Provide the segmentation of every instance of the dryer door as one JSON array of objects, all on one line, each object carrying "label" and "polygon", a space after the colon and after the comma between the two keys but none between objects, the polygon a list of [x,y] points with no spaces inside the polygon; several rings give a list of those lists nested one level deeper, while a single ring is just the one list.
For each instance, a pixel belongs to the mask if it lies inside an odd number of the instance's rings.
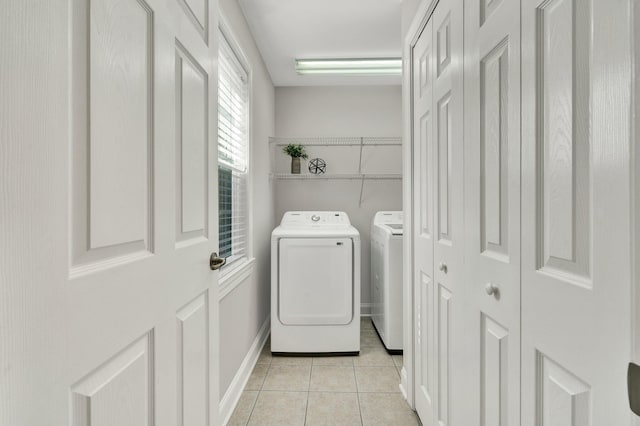
[{"label": "dryer door", "polygon": [[301,238],[299,239],[280,239],[279,244],[278,315],[281,323],[285,325],[347,325],[353,320],[353,244],[350,238]]}]

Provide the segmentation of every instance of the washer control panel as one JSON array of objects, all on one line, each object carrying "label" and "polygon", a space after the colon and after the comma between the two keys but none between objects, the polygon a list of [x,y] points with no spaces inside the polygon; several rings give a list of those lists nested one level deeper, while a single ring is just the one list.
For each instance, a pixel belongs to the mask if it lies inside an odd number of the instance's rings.
[{"label": "washer control panel", "polygon": [[381,211],[376,213],[374,217],[373,224],[375,225],[384,226],[390,229],[393,235],[403,235],[403,211]]}]

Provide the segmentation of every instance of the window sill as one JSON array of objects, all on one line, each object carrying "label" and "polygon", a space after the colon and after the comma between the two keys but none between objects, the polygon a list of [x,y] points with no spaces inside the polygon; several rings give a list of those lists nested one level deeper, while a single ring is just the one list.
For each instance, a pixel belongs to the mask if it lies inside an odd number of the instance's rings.
[{"label": "window sill", "polygon": [[238,261],[238,265],[233,265],[230,270],[222,272],[219,284],[219,295],[218,300],[220,301],[224,298],[249,277],[253,271],[255,263],[255,258]]}]

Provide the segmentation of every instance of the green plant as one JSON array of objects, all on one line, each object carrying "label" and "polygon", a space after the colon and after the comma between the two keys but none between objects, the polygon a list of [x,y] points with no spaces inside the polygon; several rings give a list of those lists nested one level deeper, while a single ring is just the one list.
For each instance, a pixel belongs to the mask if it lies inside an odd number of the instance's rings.
[{"label": "green plant", "polygon": [[304,145],[288,144],[283,148],[283,152],[293,158],[301,158],[306,159],[308,158],[308,154],[307,154]]}]

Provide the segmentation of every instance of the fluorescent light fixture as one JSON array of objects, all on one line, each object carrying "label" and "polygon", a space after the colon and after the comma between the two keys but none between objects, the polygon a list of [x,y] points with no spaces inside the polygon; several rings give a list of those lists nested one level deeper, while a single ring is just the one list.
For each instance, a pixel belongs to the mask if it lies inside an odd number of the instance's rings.
[{"label": "fluorescent light fixture", "polygon": [[358,59],[296,59],[296,70],[298,74],[313,74],[336,75],[400,75],[402,72],[402,62],[401,58],[362,58]]}]

